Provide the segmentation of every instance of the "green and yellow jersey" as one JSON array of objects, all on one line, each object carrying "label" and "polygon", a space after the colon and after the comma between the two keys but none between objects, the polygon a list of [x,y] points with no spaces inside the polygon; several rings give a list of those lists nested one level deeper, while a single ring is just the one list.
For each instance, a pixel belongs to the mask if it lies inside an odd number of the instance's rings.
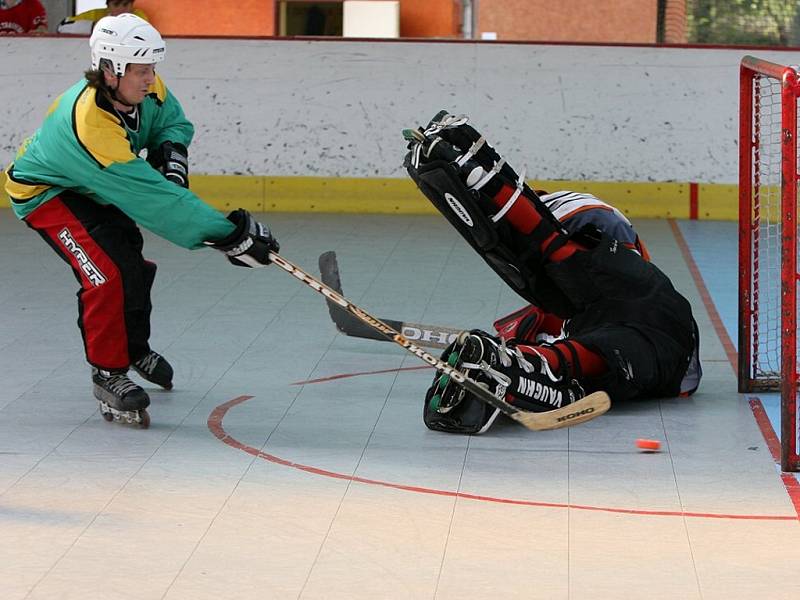
[{"label": "green and yellow jersey", "polygon": [[[105,16],[109,16],[109,11],[106,7],[90,10],[63,19],[57,28],[58,33],[65,34],[71,34],[88,35],[91,33],[95,23]],[[138,9],[134,9],[132,13],[148,22],[146,14],[142,11]]]},{"label": "green and yellow jersey", "polygon": [[[100,8],[96,9],[88,10],[68,18],[70,20],[78,21],[79,20],[86,20],[96,22],[102,18],[109,15],[109,11],[108,8]],[[146,21],[149,21],[146,15],[141,9],[135,9],[131,12]]]},{"label": "green and yellow jersey", "polygon": [[190,191],[167,180],[138,155],[144,150],[155,151],[165,140],[189,146],[195,129],[185,116],[179,102],[168,90],[160,78],[156,76],[156,81],[142,103],[130,114],[118,113],[105,95],[83,81],[78,82],[54,101],[41,127],[22,144],[14,162],[6,169],[7,179],[5,188],[15,214],[22,219],[64,190],[71,190],[100,204],[116,206],[140,225],[182,247],[199,248],[203,242],[222,239],[234,230],[233,224]]}]

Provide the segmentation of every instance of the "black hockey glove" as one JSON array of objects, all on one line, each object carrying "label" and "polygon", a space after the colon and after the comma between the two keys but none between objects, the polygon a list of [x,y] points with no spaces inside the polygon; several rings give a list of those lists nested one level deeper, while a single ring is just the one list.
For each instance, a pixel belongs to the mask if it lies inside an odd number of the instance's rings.
[{"label": "black hockey glove", "polygon": [[278,252],[280,247],[267,226],[254,220],[249,212],[240,208],[230,213],[227,217],[236,227],[234,231],[224,239],[212,242],[204,242],[208,245],[223,252],[231,263],[236,266],[249,267],[261,267],[270,265],[269,252]]},{"label": "black hockey glove", "polygon": [[151,166],[162,173],[166,179],[184,188],[188,188],[189,184],[188,175],[188,153],[187,148],[182,144],[168,141],[163,143],[160,147],[151,153],[149,151],[147,159]]}]

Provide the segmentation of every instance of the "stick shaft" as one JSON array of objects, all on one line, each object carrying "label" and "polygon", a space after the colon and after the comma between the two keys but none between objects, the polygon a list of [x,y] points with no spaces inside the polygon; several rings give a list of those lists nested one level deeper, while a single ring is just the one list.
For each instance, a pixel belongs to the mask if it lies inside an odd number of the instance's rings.
[{"label": "stick shaft", "polygon": [[283,257],[276,253],[270,251],[269,256],[272,263],[278,266],[359,319],[389,339],[451,378],[454,382],[487,403],[509,416],[518,420],[517,415],[520,411],[504,401],[498,398],[456,369],[425,351],[405,338],[401,333],[357,306],[338,293]]}]

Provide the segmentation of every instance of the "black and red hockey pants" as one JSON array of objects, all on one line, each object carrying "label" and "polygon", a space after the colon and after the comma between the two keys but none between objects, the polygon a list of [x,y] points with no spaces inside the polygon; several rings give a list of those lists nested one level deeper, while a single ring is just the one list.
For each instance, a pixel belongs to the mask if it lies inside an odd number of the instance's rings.
[{"label": "black and red hockey pants", "polygon": [[83,339],[87,361],[93,366],[106,370],[125,369],[149,352],[151,300],[150,295],[156,272],[156,264],[142,257],[143,238],[135,222],[116,207],[100,205],[88,198],[67,190],[41,205],[25,218],[26,223],[39,234],[71,268],[81,287],[78,293],[78,323]]}]

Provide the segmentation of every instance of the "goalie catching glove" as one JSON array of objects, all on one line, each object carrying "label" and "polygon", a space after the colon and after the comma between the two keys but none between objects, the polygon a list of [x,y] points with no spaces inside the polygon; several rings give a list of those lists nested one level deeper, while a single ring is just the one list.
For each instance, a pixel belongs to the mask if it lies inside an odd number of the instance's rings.
[{"label": "goalie catching glove", "polygon": [[[576,380],[552,372],[546,360],[531,348],[526,348],[526,352],[512,343],[506,344],[498,338],[479,330],[473,330],[462,333],[443,353],[441,359],[485,387],[497,397],[522,410],[540,412],[561,408],[584,397],[586,393]],[[451,381],[449,376],[437,373],[426,394],[423,414],[424,422],[429,429],[447,432],[473,434],[486,432],[500,412]]]},{"label": "goalie catching glove", "polygon": [[249,212],[240,208],[230,213],[226,218],[236,226],[234,230],[228,237],[212,242],[205,242],[205,244],[224,253],[229,261],[235,266],[250,267],[262,267],[270,264],[269,252],[279,252],[280,246],[267,226],[255,220]]}]

